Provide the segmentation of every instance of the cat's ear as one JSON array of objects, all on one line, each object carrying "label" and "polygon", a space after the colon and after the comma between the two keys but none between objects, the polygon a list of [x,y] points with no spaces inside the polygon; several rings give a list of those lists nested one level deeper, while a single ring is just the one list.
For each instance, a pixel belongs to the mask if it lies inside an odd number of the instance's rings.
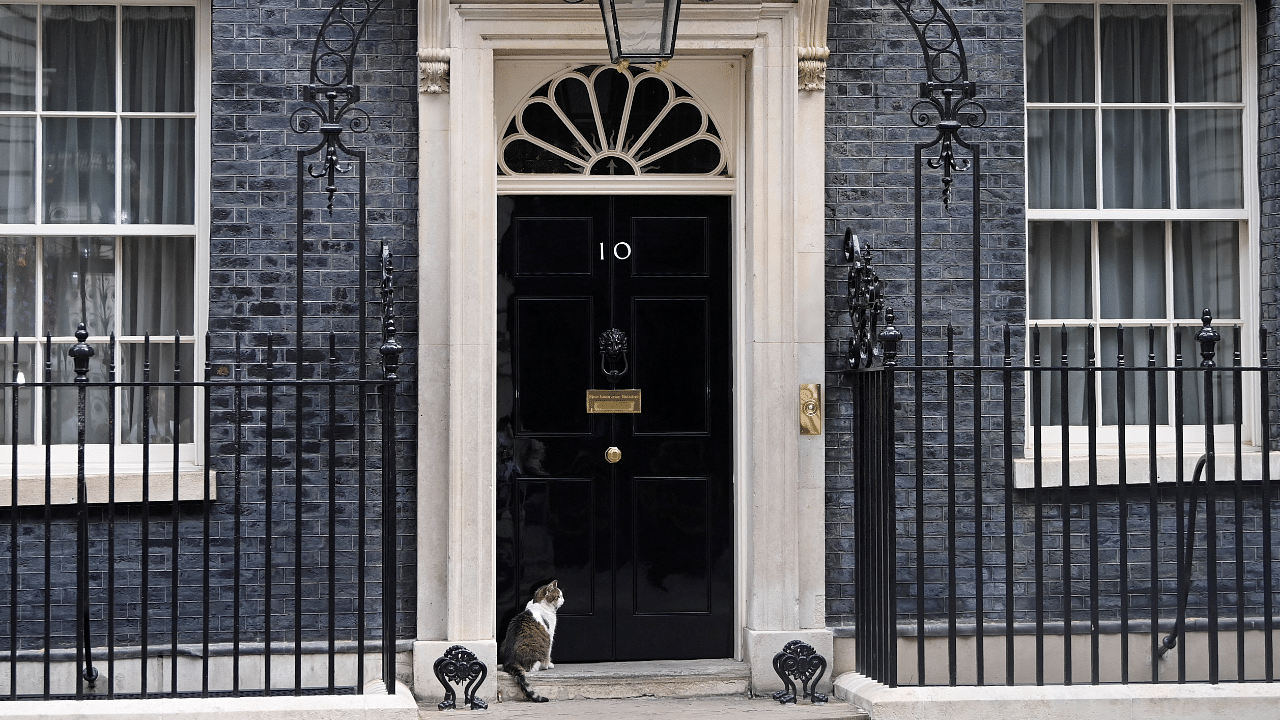
[{"label": "cat's ear", "polygon": [[558,580],[552,580],[547,587],[550,589],[558,589]]}]

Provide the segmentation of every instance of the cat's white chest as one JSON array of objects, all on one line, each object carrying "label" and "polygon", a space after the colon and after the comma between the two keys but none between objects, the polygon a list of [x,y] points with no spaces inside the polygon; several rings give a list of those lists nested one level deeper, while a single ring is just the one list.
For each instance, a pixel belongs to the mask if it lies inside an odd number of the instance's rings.
[{"label": "cat's white chest", "polygon": [[536,603],[530,600],[526,607],[535,619],[546,628],[549,635],[553,638],[555,631],[557,619],[555,612],[550,611],[541,603]]}]

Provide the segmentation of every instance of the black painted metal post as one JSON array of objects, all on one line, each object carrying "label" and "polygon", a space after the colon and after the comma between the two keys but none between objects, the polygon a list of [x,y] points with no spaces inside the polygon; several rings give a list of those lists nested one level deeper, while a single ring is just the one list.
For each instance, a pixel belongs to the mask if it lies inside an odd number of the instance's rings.
[{"label": "black painted metal post", "polygon": [[1201,346],[1204,406],[1202,413],[1202,420],[1204,424],[1206,455],[1205,495],[1206,513],[1206,566],[1208,578],[1208,615],[1209,629],[1208,644],[1209,681],[1217,684],[1219,677],[1218,634],[1217,531],[1216,484],[1216,461],[1214,427],[1215,403],[1213,386],[1216,345],[1222,338],[1217,330],[1211,327],[1212,315],[1207,307],[1202,314],[1202,326],[1195,339]]},{"label": "black painted metal post", "polygon": [[1272,522],[1273,518],[1272,508],[1273,504],[1270,461],[1271,443],[1270,422],[1270,399],[1268,339],[1268,332],[1265,326],[1259,326],[1261,408],[1260,417],[1261,422],[1262,472],[1261,480],[1263,521],[1262,548],[1264,615],[1264,653],[1265,681],[1272,682],[1275,676],[1273,627],[1274,622]]},{"label": "black painted metal post", "polygon": [[[1150,587],[1151,625],[1150,655],[1151,661],[1151,682],[1159,682],[1158,633],[1160,613],[1159,600],[1160,596],[1159,553],[1159,519],[1158,512],[1159,502],[1157,444],[1157,406],[1156,393],[1157,389],[1156,356],[1156,329],[1152,323],[1148,329],[1147,387],[1148,391],[1148,503],[1149,515],[1148,519]],[[1181,463],[1180,454],[1175,461]]]},{"label": "black painted metal post", "polygon": [[396,522],[397,523],[395,399],[398,382],[399,356],[404,351],[397,337],[394,303],[394,267],[389,246],[384,242],[381,247],[382,283],[382,323],[383,341],[379,349],[383,363],[384,380],[381,385],[382,435],[382,495],[383,509],[382,532],[383,582],[382,594],[383,610],[383,640],[382,644],[383,666],[383,680],[388,694],[395,694],[395,662],[396,640],[395,605],[397,582]]},{"label": "black painted metal post", "polygon": [[1015,640],[1014,633],[1015,609],[1014,576],[1016,534],[1014,515],[1014,496],[1013,403],[1012,394],[1013,380],[1010,324],[1005,323],[1003,327],[1003,440],[1004,478],[1005,606],[1005,684],[1011,686],[1016,683]]},{"label": "black painted metal post", "polygon": [[[95,350],[87,344],[88,333],[85,324],[80,322],[74,335],[78,341],[68,352],[73,361],[77,394],[77,614],[78,629],[76,691],[77,698],[83,698],[86,682],[90,688],[94,687],[98,674],[92,663],[89,586],[88,497],[85,470],[86,419],[86,403],[89,361]],[[84,280],[82,263],[81,287]]]},{"label": "black painted metal post", "polygon": [[1041,328],[1035,325],[1032,329],[1032,370],[1031,374],[1033,450],[1034,458],[1033,472],[1034,476],[1034,536],[1035,548],[1034,558],[1035,572],[1035,644],[1036,686],[1045,685],[1044,676],[1045,663],[1044,652],[1045,635],[1044,630],[1044,570],[1047,563],[1044,552],[1043,450],[1043,373],[1041,353]]},{"label": "black painted metal post", "polygon": [[10,641],[9,654],[10,700],[16,700],[18,683],[13,680],[17,678],[18,637],[18,610],[19,532],[18,496],[19,492],[19,461],[18,456],[19,438],[19,336],[15,333],[13,337],[12,354],[13,358],[10,381],[10,423],[9,421],[11,460],[10,499],[9,513],[10,517],[10,591],[9,626],[12,630]]},{"label": "black painted metal post", "polygon": [[116,462],[117,396],[115,385],[117,378],[117,347],[115,331],[112,331],[109,337],[107,356],[107,377],[109,385],[107,414],[108,436],[108,447],[107,556],[108,560],[107,565],[107,695],[110,700],[115,698],[115,603],[110,600],[115,597],[116,486]]},{"label": "black painted metal post", "polygon": [[[887,308],[884,329],[878,334],[883,347],[884,364],[881,393],[883,405],[880,415],[882,426],[880,439],[883,444],[882,459],[883,464],[882,481],[896,508],[896,484],[895,391],[896,387],[895,372],[897,365],[898,347],[904,335],[896,328],[893,308]],[[897,599],[897,533],[896,512],[889,512],[883,520],[891,534],[884,539],[888,550],[886,554],[889,564],[885,572],[887,602],[882,620],[884,636],[884,671],[880,680],[892,688],[898,686],[897,665],[896,603]]]}]

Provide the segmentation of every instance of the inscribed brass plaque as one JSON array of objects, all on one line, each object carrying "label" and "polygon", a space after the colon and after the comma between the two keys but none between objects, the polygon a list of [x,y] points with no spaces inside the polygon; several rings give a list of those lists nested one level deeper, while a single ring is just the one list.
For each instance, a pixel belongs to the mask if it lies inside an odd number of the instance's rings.
[{"label": "inscribed brass plaque", "polygon": [[603,413],[641,413],[641,391],[637,389],[613,390],[594,390],[588,389],[586,396],[587,412],[592,414]]}]

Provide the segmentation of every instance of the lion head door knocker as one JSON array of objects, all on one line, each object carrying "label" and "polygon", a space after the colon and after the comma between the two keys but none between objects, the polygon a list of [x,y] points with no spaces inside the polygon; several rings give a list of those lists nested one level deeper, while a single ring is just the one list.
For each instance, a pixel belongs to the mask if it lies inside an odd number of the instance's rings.
[{"label": "lion head door knocker", "polygon": [[601,358],[601,367],[609,382],[611,387],[616,387],[618,381],[630,370],[627,359],[628,341],[626,333],[616,328],[611,328],[601,333],[598,342]]},{"label": "lion head door knocker", "polygon": [[879,319],[884,306],[884,284],[871,263],[870,247],[862,244],[857,236],[847,227],[844,239],[844,253],[846,261],[850,262],[847,285],[847,296],[853,329],[846,357],[846,370],[853,370],[871,367],[876,358],[882,353],[876,341]]}]

